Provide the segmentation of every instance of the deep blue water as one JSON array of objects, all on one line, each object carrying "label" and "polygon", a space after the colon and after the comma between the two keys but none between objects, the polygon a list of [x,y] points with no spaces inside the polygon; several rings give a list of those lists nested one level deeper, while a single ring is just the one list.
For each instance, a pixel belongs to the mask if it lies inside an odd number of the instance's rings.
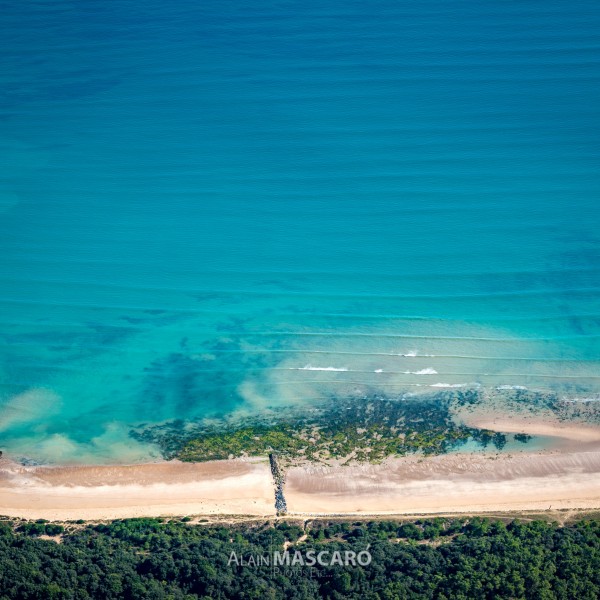
[{"label": "deep blue water", "polygon": [[39,0],[26,3],[8,0],[0,12],[0,441],[9,452],[42,460],[126,461],[147,458],[149,451],[127,437],[131,425],[265,410],[337,395],[420,391],[459,385],[516,386],[556,391],[571,398],[596,400],[600,390],[600,8],[593,2],[285,2]]}]

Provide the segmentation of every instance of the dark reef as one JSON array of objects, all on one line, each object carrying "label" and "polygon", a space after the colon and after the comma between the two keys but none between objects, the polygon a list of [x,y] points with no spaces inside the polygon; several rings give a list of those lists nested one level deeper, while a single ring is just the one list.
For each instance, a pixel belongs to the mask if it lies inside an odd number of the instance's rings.
[{"label": "dark reef", "polygon": [[[219,460],[243,456],[266,456],[274,452],[284,461],[305,461],[319,462],[334,459],[349,461],[379,463],[388,456],[400,456],[416,452],[427,455],[444,453],[458,448],[469,440],[484,448],[491,444],[499,451],[507,444],[507,436],[501,433],[466,426],[455,422],[452,414],[460,406],[478,404],[481,392],[474,390],[439,392],[427,395],[405,395],[395,398],[377,396],[347,399],[333,399],[310,410],[297,410],[280,411],[275,415],[233,420],[212,421],[208,424],[177,421],[132,431],[131,435],[138,440],[158,444],[165,457],[189,461]],[[529,441],[521,436],[519,442]]]}]

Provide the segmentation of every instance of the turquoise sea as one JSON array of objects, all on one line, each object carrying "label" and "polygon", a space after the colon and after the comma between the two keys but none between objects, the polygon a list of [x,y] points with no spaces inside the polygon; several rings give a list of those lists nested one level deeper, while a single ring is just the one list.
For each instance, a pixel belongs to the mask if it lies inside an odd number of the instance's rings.
[{"label": "turquoise sea", "polygon": [[471,1],[279,2],[116,0],[6,0],[0,14],[0,446],[12,456],[52,462],[126,462],[151,458],[156,451],[129,438],[132,425],[260,412],[339,396],[436,391],[456,386],[505,387],[552,390],[578,402],[598,401],[600,394],[600,9],[598,2]]}]

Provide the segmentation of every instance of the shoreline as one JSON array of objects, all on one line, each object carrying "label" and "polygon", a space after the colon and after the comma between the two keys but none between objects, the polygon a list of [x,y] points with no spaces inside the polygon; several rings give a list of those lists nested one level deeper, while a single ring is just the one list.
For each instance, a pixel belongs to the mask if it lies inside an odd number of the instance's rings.
[{"label": "shoreline", "polygon": [[[388,458],[381,465],[361,464],[345,466],[335,463],[292,466],[286,470],[284,492],[289,518],[339,517],[350,516],[359,518],[446,514],[499,513],[530,511],[600,509],[600,428],[573,422],[565,423],[488,414],[484,426],[504,432],[521,432],[555,437],[557,444],[550,449],[539,451],[497,452],[493,451],[459,452],[425,457],[419,454]],[[276,518],[275,487],[268,458],[261,457],[194,463],[167,461],[128,465],[98,466],[24,466],[4,458],[0,459],[0,514],[8,517],[64,521],[81,519],[88,521],[136,517],[181,516],[191,515],[221,517]],[[472,417],[483,425],[483,415]]]}]

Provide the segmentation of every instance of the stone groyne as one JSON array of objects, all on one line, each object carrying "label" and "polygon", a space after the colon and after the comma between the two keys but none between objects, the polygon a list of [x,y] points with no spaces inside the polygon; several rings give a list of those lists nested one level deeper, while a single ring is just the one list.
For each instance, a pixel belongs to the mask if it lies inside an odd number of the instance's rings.
[{"label": "stone groyne", "polygon": [[284,492],[285,476],[277,461],[277,457],[275,453],[270,453],[269,458],[271,471],[275,488],[275,508],[278,515],[285,515],[287,512],[287,505],[285,499]]}]

